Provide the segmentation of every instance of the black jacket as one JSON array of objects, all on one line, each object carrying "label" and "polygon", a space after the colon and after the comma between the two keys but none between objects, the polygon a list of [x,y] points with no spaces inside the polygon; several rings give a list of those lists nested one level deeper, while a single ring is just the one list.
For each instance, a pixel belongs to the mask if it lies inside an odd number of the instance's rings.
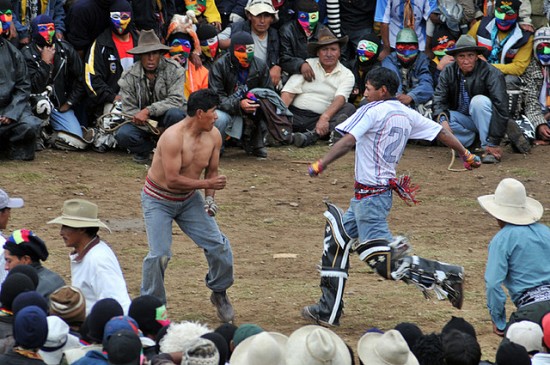
[{"label": "black jacket", "polygon": [[[499,145],[506,131],[507,120],[509,116],[508,107],[508,96],[506,90],[506,85],[504,75],[497,69],[493,66],[482,60],[477,60],[474,70],[469,75],[465,76],[467,90],[471,99],[477,95],[484,95],[489,97],[493,106],[493,112],[489,131],[488,142],[495,145]],[[433,106],[435,118],[441,113],[445,113],[450,116],[449,110],[458,110],[460,83],[458,64],[455,62],[445,67],[446,68],[440,73],[439,81],[433,97],[434,106]]]},{"label": "black jacket", "polygon": [[[281,26],[279,32],[281,47],[280,58],[279,62],[282,69],[284,71],[291,75],[300,73],[300,68],[307,58],[316,57],[316,55],[308,53],[307,48],[308,40],[304,32],[296,19],[293,20]],[[309,41],[312,42],[316,42],[319,26],[317,26],[315,31]]]},{"label": "black jacket", "polygon": [[24,47],[22,50],[29,72],[32,93],[41,93],[45,91],[47,86],[51,85],[53,89],[50,99],[55,107],[58,108],[67,102],[77,104],[85,94],[83,80],[83,67],[81,59],[71,44],[63,40],[54,39],[55,48],[54,65],[49,65],[42,60],[41,53],[34,42]]},{"label": "black jacket", "polygon": [[66,23],[67,27],[67,39],[77,51],[81,51],[85,53],[94,40],[101,34],[104,29],[109,28],[111,23],[110,18],[109,8],[111,1],[107,0],[79,0],[74,2],[67,15]]},{"label": "black jacket", "polygon": [[269,71],[265,63],[261,60],[255,57],[250,66],[246,84],[239,87],[237,80],[238,69],[233,62],[231,53],[227,53],[216,61],[213,65],[209,73],[208,83],[210,89],[215,90],[220,97],[220,101],[219,109],[231,115],[241,115],[240,102],[246,95],[247,91],[256,88],[266,88],[273,89]]},{"label": "black jacket", "polygon": [[[112,30],[108,28],[94,41],[86,57],[86,67],[84,73],[86,90],[94,105],[102,105],[113,102],[120,89],[118,83],[123,71],[118,51],[112,37]],[[136,31],[131,31],[134,46],[137,46],[138,35]],[[134,56],[134,61],[138,61],[138,56]]]},{"label": "black jacket", "polygon": [[[157,11],[157,0],[132,0],[130,1],[132,8],[132,21],[138,30],[154,30],[158,35],[163,37],[166,35],[166,31],[174,14],[176,13],[174,0],[161,0],[162,10]],[[161,15],[162,19],[157,18],[156,13]]]},{"label": "black jacket", "polygon": [[[270,27],[268,30],[268,34],[267,55],[266,63],[269,68],[279,64],[279,53],[280,47],[279,34],[275,28]],[[242,22],[234,23],[230,25],[232,35],[240,31],[251,33],[250,21],[247,20]]]}]

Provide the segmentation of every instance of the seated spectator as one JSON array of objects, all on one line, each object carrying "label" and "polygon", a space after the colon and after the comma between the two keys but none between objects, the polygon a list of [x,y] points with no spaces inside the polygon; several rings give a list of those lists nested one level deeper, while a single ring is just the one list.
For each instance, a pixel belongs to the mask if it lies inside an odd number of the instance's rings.
[{"label": "seated spectator", "polygon": [[130,305],[128,314],[131,318],[135,319],[144,337],[145,337],[152,341],[142,341],[144,353],[147,358],[150,359],[158,352],[156,347],[155,340],[161,328],[170,324],[165,306],[158,298],[151,295],[143,295],[133,299]]},{"label": "seated spectator", "polygon": [[449,64],[455,61],[454,57],[447,54],[447,50],[451,50],[454,49],[457,39],[452,32],[448,32],[443,28],[438,28],[433,34],[431,45],[431,49],[434,56],[430,65],[434,87],[437,87],[438,82],[441,71]]},{"label": "seated spectator", "polygon": [[130,299],[122,272],[118,261],[113,251],[97,234],[100,227],[111,231],[103,222],[98,219],[98,208],[96,204],[80,199],[72,199],[64,202],[62,215],[48,222],[48,224],[61,224],[60,234],[64,241],[66,246],[73,249],[70,255],[72,285],[78,288],[83,292],[86,302],[87,314],[91,310],[95,303],[104,298],[113,298],[127,311],[130,304]]},{"label": "seated spectator", "polygon": [[496,365],[531,365],[531,359],[524,346],[511,342],[502,342],[498,348],[496,354]]},{"label": "seated spectator", "polygon": [[[308,53],[307,46],[307,42],[314,42],[318,41],[318,32],[321,27],[319,20],[319,6],[315,0],[297,0],[294,6],[296,14],[295,18],[284,24],[279,28],[280,42],[280,65],[287,78],[295,74],[301,74],[308,83],[313,80],[315,75],[310,64],[305,60],[317,55]],[[283,80],[285,84],[287,80]]]},{"label": "seated spectator", "polygon": [[479,365],[481,358],[481,349],[479,344],[475,338],[463,332],[456,330],[452,330],[442,336],[444,358],[446,365]]},{"label": "seated spectator", "polygon": [[236,347],[231,357],[231,364],[236,365],[251,365],[255,364],[274,365],[280,365],[285,364],[285,347],[289,337],[276,332],[263,332],[252,336],[244,340],[240,345]]},{"label": "seated spectator", "polygon": [[543,351],[536,354],[531,358],[531,365],[543,365],[550,364],[550,312],[544,315],[541,321],[541,325],[543,332],[543,342],[542,340]]},{"label": "seated spectator", "polygon": [[49,303],[50,307],[49,310],[50,315],[58,316],[68,324],[70,329],[70,333],[80,338],[80,328],[84,322],[86,317],[86,302],[83,294],[81,290],[72,286],[64,286],[51,293]]},{"label": "seated spectator", "polygon": [[381,40],[374,34],[365,34],[358,43],[354,59],[350,63],[350,68],[354,75],[355,79],[354,87],[348,101],[356,106],[364,99],[364,94],[366,86],[366,76],[370,70],[381,65],[382,64],[378,61],[378,57],[382,49]]},{"label": "seated spectator", "polygon": [[8,40],[12,18],[11,13],[12,6],[10,0],[0,0],[0,21],[2,25],[0,36],[0,69],[4,70],[0,77],[0,98],[3,102],[0,107],[0,150],[7,150],[8,158],[14,160],[34,160],[37,138],[40,132],[41,121],[32,115],[31,109],[28,100],[31,90],[31,84],[28,71],[24,57]]},{"label": "seated spectator", "polygon": [[29,43],[32,31],[28,32],[31,27],[31,22],[38,16],[43,15],[47,15],[52,18],[55,29],[55,37],[63,40],[65,31],[65,19],[64,0],[50,0],[42,2],[42,1],[35,3],[33,1],[25,0],[24,1],[16,2],[13,11],[13,15],[18,21],[16,26],[19,39],[19,44],[22,46]]},{"label": "seated spectator", "polygon": [[407,343],[410,349],[412,350],[417,341],[423,336],[422,330],[418,326],[417,324],[413,323],[406,322],[402,322],[397,324],[394,329],[400,332],[403,337]]},{"label": "seated spectator", "polygon": [[122,100],[118,83],[123,71],[129,70],[138,57],[127,52],[137,46],[138,34],[133,23],[131,5],[125,0],[114,0],[109,9],[110,19],[110,24],[93,42],[87,54],[84,74],[86,89],[91,104],[89,108],[93,109],[96,117],[109,112],[113,109],[113,104]]},{"label": "seated spectator", "polygon": [[107,354],[109,365],[138,365],[142,364],[141,351],[142,351],[141,344],[139,337],[136,333],[130,330],[121,330],[110,336],[105,346],[105,350]]},{"label": "seated spectator", "polygon": [[414,109],[421,113],[422,115],[431,119],[431,101],[434,91],[433,86],[433,82],[429,68],[429,60],[424,52],[419,52],[418,39],[416,34],[411,28],[404,28],[398,32],[395,45],[395,51],[382,61],[382,66],[394,71],[399,79],[400,83],[396,97],[401,103]]},{"label": "seated spectator", "polygon": [[118,144],[132,153],[134,162],[143,164],[150,162],[150,155],[155,146],[159,131],[150,128],[150,119],[156,119],[160,128],[165,129],[181,120],[185,115],[183,109],[185,104],[184,93],[185,70],[175,61],[160,56],[171,48],[163,45],[153,31],[142,31],[139,37],[138,46],[128,51],[131,55],[138,55],[140,60],[132,65],[131,69],[124,73],[118,82],[122,99],[122,112],[132,116],[132,123],[124,125],[118,129],[115,137]]},{"label": "seated spectator", "polygon": [[51,293],[66,284],[60,275],[42,266],[41,261],[46,261],[49,255],[47,248],[43,240],[38,237],[31,231],[24,229],[14,231],[3,246],[6,260],[6,270],[10,270],[19,265],[32,265],[36,270],[39,280],[36,291],[40,293],[44,298],[48,299]]},{"label": "seated spectator", "polygon": [[407,365],[418,365],[418,361],[410,350],[406,342],[398,330],[390,330],[382,334],[373,332],[368,332],[359,339],[357,346],[357,352],[361,363],[366,365],[370,364]]},{"label": "seated spectator", "polygon": [[[4,236],[2,231],[7,228],[7,225],[11,216],[11,209],[24,207],[24,200],[21,198],[11,198],[4,190],[0,189],[0,246],[4,244],[8,236]],[[9,272],[4,269],[5,265],[5,261],[4,252],[0,249],[0,286]]]},{"label": "seated spectator", "polygon": [[321,363],[327,364],[328,363],[342,365],[352,365],[352,356],[345,342],[334,332],[326,328],[315,325],[306,325],[296,330],[288,337],[285,355],[286,365],[297,365]]},{"label": "seated spectator", "polygon": [[271,80],[274,86],[278,87],[281,80],[281,67],[279,63],[280,42],[277,30],[270,25],[277,20],[277,12],[270,1],[260,0],[251,0],[245,8],[247,20],[242,22],[234,23],[229,26],[219,34],[220,49],[228,49],[231,44],[232,35],[241,32],[249,33],[252,37],[254,45],[254,56],[266,63],[270,74]]},{"label": "seated spectator", "polygon": [[485,153],[482,158],[482,163],[494,163],[499,162],[502,156],[502,150],[500,144],[506,132],[508,117],[508,100],[504,78],[502,73],[477,56],[483,52],[484,48],[476,45],[475,41],[470,35],[463,35],[459,39],[454,49],[446,52],[457,60],[441,72],[438,84],[434,94],[433,105],[435,120],[451,131],[463,145],[469,147],[476,143],[477,137]]},{"label": "seated spectator", "polygon": [[222,136],[222,140],[226,140],[226,135],[241,141],[246,152],[255,156],[263,158],[267,157],[267,149],[265,148],[264,137],[266,133],[266,128],[256,112],[260,106],[258,102],[247,97],[248,91],[257,88],[273,89],[267,64],[255,56],[255,44],[252,36],[246,32],[238,32],[232,35],[230,50],[215,63],[209,73],[209,85],[220,97],[220,104],[217,112],[218,118],[215,124]]},{"label": "seated spectator", "polygon": [[347,38],[337,39],[328,28],[324,28],[319,31],[319,42],[308,43],[308,51],[318,56],[314,58],[307,59],[314,72],[315,76],[313,81],[307,82],[303,76],[299,74],[293,75],[284,86],[281,97],[294,115],[293,124],[293,131],[303,133],[304,139],[299,135],[295,136],[294,142],[296,146],[303,147],[313,144],[320,138],[328,137],[338,123],[355,113],[355,107],[347,101],[352,91],[355,79],[352,72],[340,63],[341,47],[347,42]]},{"label": "seated spectator", "polygon": [[217,28],[215,29],[221,30],[222,22],[221,16],[216,4],[215,0],[186,0],[175,2],[175,6],[176,14],[184,15],[191,11],[195,17],[195,23],[206,24],[210,24]]},{"label": "seated spectator", "polygon": [[[55,27],[52,19],[47,15],[40,15],[31,21],[31,43],[23,48],[22,52],[27,64],[31,81],[31,93],[40,94],[52,89],[49,98],[53,105],[49,119],[49,123],[55,135],[51,138],[55,141],[62,136],[54,132],[66,132],[82,141],[82,144],[78,144],[75,148],[86,147],[92,140],[91,135],[85,135],[80,123],[75,114],[73,107],[81,100],[85,93],[83,79],[83,68],[81,59],[69,42],[55,38]],[[55,147],[58,143],[52,142]]]},{"label": "seated spectator", "polygon": [[35,306],[28,306],[19,312],[14,321],[13,334],[15,342],[14,348],[4,355],[0,355],[0,364],[20,364],[37,365],[46,364],[41,358],[38,352],[39,348],[43,346],[47,339],[48,331],[47,315],[42,309]]},{"label": "seated spectator", "polygon": [[39,354],[47,365],[60,365],[63,356],[63,352],[67,350],[79,348],[82,346],[79,341],[79,338],[69,333],[69,326],[60,318],[56,316],[47,316],[48,330],[48,335],[45,343],[38,352]]},{"label": "seated spectator", "polygon": [[134,22],[138,31],[147,30],[152,30],[156,36],[164,42],[166,37],[167,28],[176,12],[175,2],[170,0],[133,0],[131,3]]},{"label": "seated spectator", "polygon": [[219,363],[216,365],[224,365],[229,362],[230,353],[229,352],[229,348],[225,339],[222,335],[216,332],[211,332],[203,335],[200,337],[212,341],[216,347],[218,351],[219,355]]},{"label": "seated spectator", "polygon": [[526,320],[513,323],[508,328],[505,335],[506,339],[513,343],[523,346],[529,355],[531,356],[537,353],[544,351],[542,343],[543,337],[543,332],[541,327],[539,324]]},{"label": "seated spectator", "polygon": [[[531,17],[532,13],[532,8],[530,0],[522,0],[519,10],[519,15],[518,22],[521,28],[527,31],[534,33],[535,30],[533,26]],[[495,8],[495,4],[496,0],[475,0],[475,4],[476,10],[474,14],[475,19],[479,20],[483,17],[489,16],[490,17],[494,15]]]},{"label": "seated spectator", "polygon": [[434,333],[430,333],[432,334],[423,335],[416,343],[411,349],[412,352],[417,359],[420,365],[445,365],[441,335]]},{"label": "seated spectator", "polygon": [[198,26],[196,33],[200,43],[201,50],[201,54],[200,58],[203,66],[210,70],[213,64],[221,55],[219,48],[219,44],[218,33],[215,27],[211,25],[207,24],[202,24]]}]

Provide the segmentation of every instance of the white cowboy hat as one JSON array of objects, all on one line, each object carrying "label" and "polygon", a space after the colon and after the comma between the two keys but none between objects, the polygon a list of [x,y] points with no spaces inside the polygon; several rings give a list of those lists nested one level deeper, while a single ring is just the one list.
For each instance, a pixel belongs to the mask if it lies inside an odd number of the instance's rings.
[{"label": "white cowboy hat", "polygon": [[542,204],[533,198],[527,197],[524,185],[519,181],[512,178],[505,178],[500,182],[495,191],[495,194],[481,196],[477,198],[481,207],[494,217],[505,222],[517,225],[528,225],[536,222],[540,220],[544,211]]},{"label": "white cowboy hat", "polygon": [[316,325],[308,325],[298,329],[291,334],[287,342],[286,349],[286,365],[322,365],[326,364],[351,365],[352,361],[350,352],[345,343],[337,334],[326,328]]},{"label": "white cowboy hat", "polygon": [[285,346],[289,337],[276,332],[262,332],[245,339],[237,346],[231,356],[231,365],[252,365],[256,364],[269,365],[285,365]]},{"label": "white cowboy hat", "polygon": [[373,332],[367,333],[360,338],[357,349],[359,357],[364,364],[375,365],[419,365],[418,361],[409,348],[407,343],[399,331],[395,330],[390,330],[382,334]]},{"label": "white cowboy hat", "polygon": [[74,228],[100,227],[105,228],[111,232],[109,227],[98,219],[98,205],[82,199],[72,199],[64,202],[62,215],[46,223],[49,224],[59,224]]}]

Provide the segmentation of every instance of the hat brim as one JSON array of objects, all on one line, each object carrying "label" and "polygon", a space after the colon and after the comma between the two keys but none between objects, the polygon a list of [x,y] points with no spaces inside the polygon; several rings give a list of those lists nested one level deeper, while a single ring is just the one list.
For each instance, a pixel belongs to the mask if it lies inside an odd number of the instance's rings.
[{"label": "hat brim", "polygon": [[298,329],[292,333],[287,342],[286,349],[286,365],[307,365],[320,363],[315,359],[307,354],[307,337],[315,330],[322,329],[331,336],[336,346],[336,352],[332,361],[332,364],[351,364],[352,359],[349,351],[345,343],[337,334],[326,328],[315,325],[307,325]]},{"label": "hat brim", "polygon": [[454,56],[458,54],[458,53],[467,52],[475,52],[478,54],[483,54],[487,49],[487,48],[480,46],[470,46],[466,47],[456,48],[450,50],[446,50],[446,54],[449,55]]},{"label": "hat brim", "polygon": [[[239,365],[255,365],[255,361],[256,359],[252,359],[247,356],[250,350],[254,344],[253,341],[254,337],[264,332],[260,332],[260,333],[249,337],[244,340],[237,346],[236,346],[234,351],[231,355],[231,363]],[[274,363],[266,363],[263,365],[285,365],[286,363],[284,356],[285,356],[285,347],[288,340],[288,337],[280,333],[274,332],[266,332],[274,339],[281,351],[282,357],[280,362],[276,364]]]},{"label": "hat brim", "polygon": [[139,55],[153,52],[162,51],[169,51],[170,47],[165,45],[159,44],[157,45],[138,46],[127,51],[127,53],[135,55]]},{"label": "hat brim", "polygon": [[82,228],[95,227],[104,228],[111,232],[111,229],[105,224],[98,219],[75,219],[70,217],[64,216],[60,216],[46,223],[49,224],[59,224],[74,228]]},{"label": "hat brim", "polygon": [[[361,337],[358,343],[358,349],[357,353],[359,358],[364,362],[370,365],[387,365],[389,364],[380,357],[376,348],[378,341],[382,338],[383,334],[381,333],[369,332]],[[402,365],[419,365],[418,361],[413,354],[409,350],[409,355],[406,362]]]},{"label": "hat brim", "polygon": [[24,200],[20,198],[9,198],[8,201],[7,208],[20,208],[24,206]]},{"label": "hat brim", "polygon": [[544,212],[544,209],[541,203],[534,199],[529,197],[526,197],[525,207],[520,207],[504,206],[496,203],[494,194],[477,197],[477,199],[481,207],[494,217],[505,222],[517,225],[528,225],[536,222],[540,220]]},{"label": "hat brim", "polygon": [[307,44],[307,49],[308,53],[315,55],[316,55],[318,49],[324,46],[337,43],[342,47],[347,44],[348,40],[348,36],[344,36],[344,37],[337,39],[332,40],[330,41],[312,42]]}]

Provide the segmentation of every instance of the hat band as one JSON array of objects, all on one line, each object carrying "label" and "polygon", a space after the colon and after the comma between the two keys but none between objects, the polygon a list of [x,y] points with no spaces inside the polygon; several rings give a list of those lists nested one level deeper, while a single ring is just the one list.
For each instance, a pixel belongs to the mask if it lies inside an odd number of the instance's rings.
[{"label": "hat band", "polygon": [[76,216],[64,215],[64,214],[60,217],[64,219],[69,219],[73,220],[89,222],[99,222],[100,220],[96,218],[89,218]]},{"label": "hat band", "polygon": [[47,352],[54,352],[62,348],[67,344],[68,340],[68,335],[67,335],[64,342],[59,346],[53,347],[45,347],[47,346],[41,347],[41,349],[42,351]]}]

